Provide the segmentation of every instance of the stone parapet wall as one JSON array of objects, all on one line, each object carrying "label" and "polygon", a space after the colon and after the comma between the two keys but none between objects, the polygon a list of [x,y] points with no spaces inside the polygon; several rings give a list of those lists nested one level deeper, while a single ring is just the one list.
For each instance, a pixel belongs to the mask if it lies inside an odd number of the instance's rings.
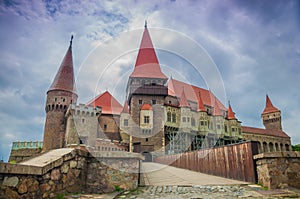
[{"label": "stone parapet wall", "polygon": [[10,154],[9,161],[10,162],[16,161],[14,162],[18,163],[22,161],[26,160],[41,153],[42,149],[43,148],[22,148],[18,149],[15,149],[17,150],[12,149]]},{"label": "stone parapet wall", "polygon": [[[121,151],[115,152],[98,153],[93,155],[85,151],[74,149],[58,149],[42,155],[36,159],[32,159],[26,162],[18,164],[0,163],[0,198],[55,198],[58,194],[67,193],[83,192],[94,193],[104,193],[114,191],[116,187],[122,188],[126,190],[137,189],[139,178],[140,161],[143,157],[139,154],[135,154]],[[49,161],[44,164],[42,160],[43,158]],[[61,155],[53,156],[56,153],[61,153]]]},{"label": "stone parapet wall", "polygon": [[282,152],[263,153],[253,156],[256,161],[258,178],[258,183],[271,189],[283,188],[289,186],[297,188],[300,188],[300,152],[290,151]]}]

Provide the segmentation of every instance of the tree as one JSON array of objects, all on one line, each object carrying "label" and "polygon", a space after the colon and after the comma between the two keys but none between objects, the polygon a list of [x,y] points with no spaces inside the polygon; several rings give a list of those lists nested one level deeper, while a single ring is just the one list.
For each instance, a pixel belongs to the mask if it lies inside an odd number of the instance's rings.
[{"label": "tree", "polygon": [[292,146],[293,151],[300,151],[300,144],[295,144],[297,145]]}]

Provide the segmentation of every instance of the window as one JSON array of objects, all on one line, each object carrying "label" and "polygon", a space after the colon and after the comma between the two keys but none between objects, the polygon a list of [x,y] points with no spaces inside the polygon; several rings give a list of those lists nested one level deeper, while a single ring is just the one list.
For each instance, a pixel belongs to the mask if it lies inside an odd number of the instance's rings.
[{"label": "window", "polygon": [[226,125],[224,126],[225,132],[227,132],[227,126]]},{"label": "window", "polygon": [[167,122],[171,122],[171,113],[169,112],[167,112]]},{"label": "window", "polygon": [[176,114],[174,112],[172,115],[172,122],[175,123],[176,123]]},{"label": "window", "polygon": [[186,122],[186,117],[183,117],[182,120],[182,122]]},{"label": "window", "polygon": [[167,103],[172,104],[172,102],[170,101]]},{"label": "window", "polygon": [[146,138],[145,141],[148,142],[148,138]]},{"label": "window", "polygon": [[220,124],[217,124],[217,129],[221,129],[221,128]]},{"label": "window", "polygon": [[190,118],[188,116],[187,118],[187,122],[190,122]]},{"label": "window", "polygon": [[103,129],[106,130],[107,130],[107,124],[104,124]]},{"label": "window", "polygon": [[152,132],[152,130],[150,129],[142,129],[142,134],[146,135],[150,135]]},{"label": "window", "polygon": [[124,119],[124,123],[123,121],[124,126],[128,126],[128,119]]},{"label": "window", "polygon": [[204,121],[200,121],[200,125],[203,126],[204,125]]},{"label": "window", "polygon": [[235,128],[232,128],[232,132],[235,132]]},{"label": "window", "polygon": [[195,119],[193,118],[191,118],[191,125],[194,126],[195,126]]},{"label": "window", "polygon": [[144,116],[144,123],[146,124],[150,123],[150,117],[148,116]]},{"label": "window", "polygon": [[152,104],[155,105],[156,104],[156,100],[152,100]]},{"label": "window", "polygon": [[139,102],[140,106],[142,104],[142,100],[140,98]]},{"label": "window", "polygon": [[82,123],[86,122],[84,121],[86,120],[82,119]]}]

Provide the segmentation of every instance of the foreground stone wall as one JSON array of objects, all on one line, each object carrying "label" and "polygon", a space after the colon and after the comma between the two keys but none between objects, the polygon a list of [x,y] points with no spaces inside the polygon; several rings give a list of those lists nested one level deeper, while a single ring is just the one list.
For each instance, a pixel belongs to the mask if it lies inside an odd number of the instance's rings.
[{"label": "foreground stone wall", "polygon": [[[102,193],[114,191],[117,186],[126,190],[136,189],[138,185],[139,171],[140,154],[134,154],[120,151],[116,152],[97,153],[92,155],[88,152],[76,149],[57,149],[44,154],[41,156],[20,164],[0,163],[0,198],[53,198],[62,193],[86,192],[91,193]],[[57,158],[52,154],[59,154],[63,154]],[[43,160],[51,159],[45,164],[43,164]]]},{"label": "foreground stone wall", "polygon": [[287,152],[280,152],[264,153],[253,156],[256,161],[258,178],[258,183],[262,184],[270,189],[284,188],[288,186],[300,188],[300,152],[291,151]]}]

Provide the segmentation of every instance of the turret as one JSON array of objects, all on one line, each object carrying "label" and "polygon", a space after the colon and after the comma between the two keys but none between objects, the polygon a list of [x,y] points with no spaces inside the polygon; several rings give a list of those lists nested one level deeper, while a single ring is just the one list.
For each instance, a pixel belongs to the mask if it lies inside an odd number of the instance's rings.
[{"label": "turret", "polygon": [[70,44],[62,62],[56,75],[47,93],[46,104],[45,111],[46,109],[46,118],[44,130],[43,147],[43,151],[47,151],[53,149],[61,148],[65,147],[65,131],[66,127],[65,114],[70,104],[76,104],[77,98],[78,97],[76,93],[74,73],[73,67],[72,48],[72,43],[73,35],[71,38]]},{"label": "turret", "polygon": [[264,110],[261,115],[262,117],[263,123],[265,127],[265,129],[282,130],[281,119],[281,111],[273,105],[267,94],[266,97],[266,105]]}]

